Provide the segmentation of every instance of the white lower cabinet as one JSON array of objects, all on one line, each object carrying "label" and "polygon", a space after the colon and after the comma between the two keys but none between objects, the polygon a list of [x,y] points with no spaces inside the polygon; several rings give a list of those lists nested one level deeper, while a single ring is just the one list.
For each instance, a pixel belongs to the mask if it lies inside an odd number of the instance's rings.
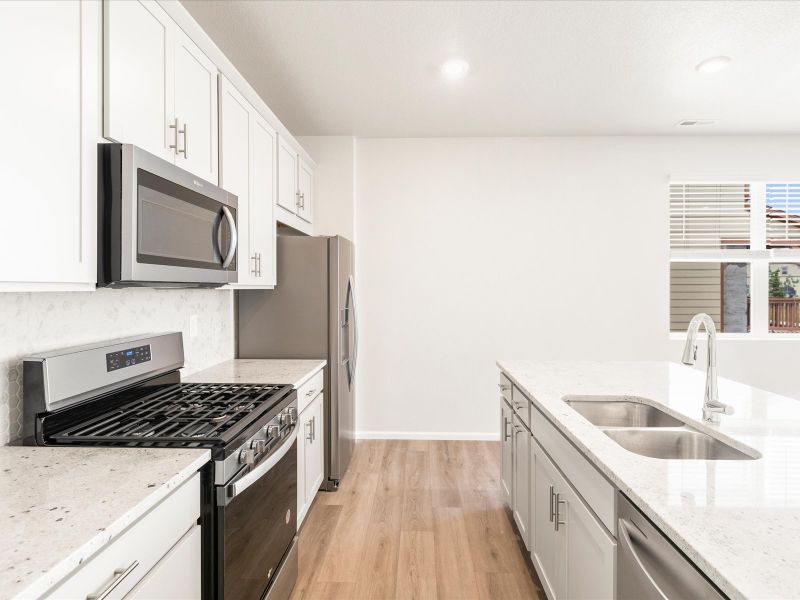
[{"label": "white lower cabinet", "polygon": [[314,399],[307,405],[298,419],[299,432],[298,437],[298,493],[297,524],[299,528],[324,480],[324,450],[323,393],[318,393]]},{"label": "white lower cabinet", "polygon": [[505,500],[511,510],[514,522],[529,551],[548,600],[609,600],[615,597],[616,540],[609,530],[615,522],[615,489],[599,472],[527,398],[508,378],[501,374],[501,467],[500,486]]},{"label": "white lower cabinet", "polygon": [[616,542],[595,517],[553,463],[539,444],[534,441],[532,446],[533,476],[535,493],[532,557],[548,597],[554,600],[594,600],[614,598],[614,585]]},{"label": "white lower cabinet", "polygon": [[201,598],[201,529],[200,525],[195,525],[144,578],[126,597],[126,599],[145,600],[158,600],[166,598],[173,600],[195,600]]},{"label": "white lower cabinet", "polygon": [[512,455],[513,457],[512,412],[510,405],[501,397],[501,473],[500,482],[505,502],[510,508],[512,507],[513,473]]},{"label": "white lower cabinet", "polygon": [[515,522],[526,547],[530,548],[530,465],[529,460],[530,452],[531,434],[515,413],[512,418],[513,436],[513,453],[512,512]]},{"label": "white lower cabinet", "polygon": [[76,571],[50,591],[45,597],[54,599],[73,598],[104,598],[109,600],[129,597],[142,599],[185,598],[199,598],[201,572],[200,549],[200,527],[196,524],[200,514],[200,477],[199,472],[174,491],[109,544],[90,558]]}]

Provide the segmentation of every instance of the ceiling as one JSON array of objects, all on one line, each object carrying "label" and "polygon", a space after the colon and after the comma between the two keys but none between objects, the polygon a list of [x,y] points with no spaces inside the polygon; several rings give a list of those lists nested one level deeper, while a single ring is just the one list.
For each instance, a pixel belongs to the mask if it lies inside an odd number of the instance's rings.
[{"label": "ceiling", "polygon": [[[702,134],[800,133],[800,2],[637,1],[633,2],[392,2],[183,0],[183,4],[290,130],[297,135],[352,135],[367,137]],[[444,81],[438,70],[443,61],[455,57],[465,58],[472,66],[464,80]],[[695,71],[696,63],[719,54],[734,58],[728,69],[712,74]],[[717,119],[716,125],[675,126],[682,119]]]}]

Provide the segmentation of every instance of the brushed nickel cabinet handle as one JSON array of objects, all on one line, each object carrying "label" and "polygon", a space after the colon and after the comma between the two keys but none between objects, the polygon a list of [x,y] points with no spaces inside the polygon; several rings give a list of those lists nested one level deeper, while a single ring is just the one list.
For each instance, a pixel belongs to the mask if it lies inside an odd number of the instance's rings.
[{"label": "brushed nickel cabinet handle", "polygon": [[169,125],[169,128],[174,130],[174,144],[169,144],[169,148],[174,150],[174,152],[177,156],[178,152],[178,146],[179,124],[177,116],[173,123]]},{"label": "brushed nickel cabinet handle", "polygon": [[549,489],[549,521],[552,522],[554,521],[554,486],[550,484]]},{"label": "brushed nickel cabinet handle", "polygon": [[188,159],[188,123],[184,123],[184,127],[182,131],[184,138],[184,145],[183,150],[179,150],[178,152],[183,154],[185,159]]},{"label": "brushed nickel cabinet handle", "polygon": [[561,521],[560,506],[562,504],[566,504],[566,501],[560,499],[561,494],[556,492],[555,497],[555,508],[554,525],[555,531],[559,531],[559,525],[565,525],[566,521]]},{"label": "brushed nickel cabinet handle", "polygon": [[127,568],[114,569],[114,576],[108,584],[99,591],[91,593],[86,596],[86,600],[102,600],[108,597],[111,592],[139,565],[138,560],[134,560]]},{"label": "brushed nickel cabinet handle", "polygon": [[508,431],[508,426],[510,423],[508,419],[504,417],[503,418],[503,441],[505,441],[509,440],[511,436],[509,432]]}]

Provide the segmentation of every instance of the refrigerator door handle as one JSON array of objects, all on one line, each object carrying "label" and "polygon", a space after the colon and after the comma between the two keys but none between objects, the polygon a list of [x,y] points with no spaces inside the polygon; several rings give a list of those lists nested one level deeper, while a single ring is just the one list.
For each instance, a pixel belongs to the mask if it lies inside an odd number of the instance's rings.
[{"label": "refrigerator door handle", "polygon": [[354,342],[353,346],[352,369],[352,377],[354,380],[357,365],[358,351],[358,331],[357,312],[353,279],[351,275],[348,279],[349,292],[352,302],[353,337]]}]

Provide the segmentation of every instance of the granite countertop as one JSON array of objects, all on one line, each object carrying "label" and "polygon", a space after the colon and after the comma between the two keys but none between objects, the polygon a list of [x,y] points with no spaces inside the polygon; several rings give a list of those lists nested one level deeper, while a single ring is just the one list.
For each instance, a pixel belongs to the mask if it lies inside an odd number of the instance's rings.
[{"label": "granite countertop", "polygon": [[187,382],[218,383],[236,383],[292,385],[296,388],[302,385],[327,364],[327,360],[285,359],[233,359],[192,374],[182,379]]},{"label": "granite countertop", "polygon": [[10,598],[35,598],[41,596],[163,499],[175,488],[187,480],[211,458],[208,450],[184,449],[6,447],[0,447],[0,515],[3,525],[0,551],[0,596]]},{"label": "granite countertop", "polygon": [[[656,523],[724,592],[733,598],[800,598],[800,578],[796,573],[800,558],[800,402],[723,378],[719,378],[719,400],[733,406],[736,412],[715,425],[703,423],[701,409],[704,392],[705,372],[669,362],[541,362],[503,359],[496,364],[528,395],[536,405],[606,477]],[[668,413],[681,416],[690,426],[713,435],[761,458],[754,460],[663,460],[641,456],[625,450],[563,402],[564,395],[621,395],[665,406]]]}]

